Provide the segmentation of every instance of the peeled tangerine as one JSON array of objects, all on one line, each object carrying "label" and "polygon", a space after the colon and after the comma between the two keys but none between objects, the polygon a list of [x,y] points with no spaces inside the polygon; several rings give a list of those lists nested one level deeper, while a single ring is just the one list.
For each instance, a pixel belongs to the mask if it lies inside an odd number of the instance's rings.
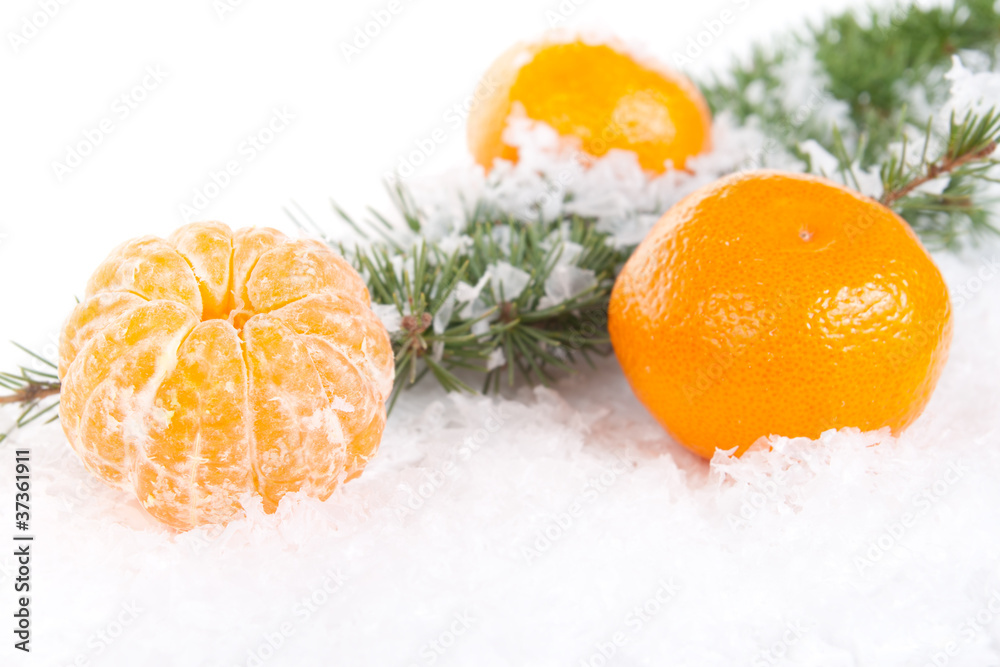
[{"label": "peeled tangerine", "polygon": [[467,129],[469,148],[477,162],[489,171],[497,158],[517,162],[519,155],[517,148],[509,143],[505,134],[511,119],[520,117],[552,127],[567,143],[589,155],[600,158],[613,148],[633,152],[644,170],[662,174],[669,164],[683,170],[688,159],[710,148],[711,117],[707,103],[692,81],[661,64],[641,59],[616,40],[597,42],[553,31],[535,42],[516,44],[496,60],[485,75],[478,89],[490,92],[470,111]]},{"label": "peeled tangerine", "polygon": [[370,308],[369,294],[360,276],[348,263],[320,242],[290,239],[274,229],[231,229],[222,223],[212,222],[185,225],[166,240],[146,235],[119,246],[98,268],[61,334],[59,373],[62,380],[60,415],[66,435],[87,468],[111,486],[134,492],[142,506],[156,518],[179,529],[227,521],[240,511],[240,495],[256,489],[267,511],[274,511],[283,495],[295,491],[326,500],[338,484],[359,475],[378,447],[385,421],[385,401],[394,380],[393,354],[387,332]]}]

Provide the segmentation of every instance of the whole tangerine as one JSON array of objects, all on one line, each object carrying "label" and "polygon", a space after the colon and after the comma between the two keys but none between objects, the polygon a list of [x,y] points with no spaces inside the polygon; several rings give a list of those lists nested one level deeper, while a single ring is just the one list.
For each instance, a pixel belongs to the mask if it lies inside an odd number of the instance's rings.
[{"label": "whole tangerine", "polygon": [[808,175],[763,171],[726,177],[689,195],[664,215],[623,267],[613,289],[609,309],[609,329],[616,356],[636,395],[677,441],[705,458],[734,447],[738,456],[760,438],[772,435],[815,438],[828,429],[851,427],[872,430],[887,426],[896,434],[915,420],[928,402],[945,363],[952,332],[952,312],[946,285],[937,267],[907,223],[885,206],[831,181]]},{"label": "whole tangerine", "polygon": [[548,125],[574,147],[597,158],[614,149],[631,150],[644,170],[662,174],[670,161],[675,168],[684,169],[687,159],[710,148],[710,111],[702,95],[689,79],[659,63],[638,59],[618,41],[595,43],[551,33],[536,41],[517,43],[495,61],[483,77],[479,88],[489,91],[470,112],[467,127],[468,145],[476,161],[489,172],[497,158],[517,163],[519,150],[505,141],[504,134],[511,118],[519,116]]},{"label": "whole tangerine", "polygon": [[180,529],[227,521],[240,511],[239,496],[250,490],[261,494],[265,509],[273,512],[283,495],[297,491],[325,500],[341,482],[359,475],[377,449],[385,423],[385,401],[394,377],[393,353],[387,332],[370,308],[369,293],[358,272],[326,246],[315,241],[291,240],[274,229],[244,229],[234,232],[224,224],[213,222],[185,225],[166,240],[151,236],[134,239],[116,248],[90,278],[84,297],[63,327],[60,344],[60,418],[69,442],[87,468],[110,486],[130,491],[154,518]]}]

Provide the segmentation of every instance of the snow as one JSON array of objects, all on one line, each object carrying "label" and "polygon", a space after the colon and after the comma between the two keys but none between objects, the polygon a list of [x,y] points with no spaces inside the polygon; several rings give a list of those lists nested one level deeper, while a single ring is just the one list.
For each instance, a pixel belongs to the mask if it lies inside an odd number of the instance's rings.
[{"label": "snow", "polygon": [[[937,254],[955,305],[955,339],[944,375],[924,415],[900,437],[849,430],[825,433],[818,441],[775,437],[738,460],[719,455],[709,464],[675,444],[637,402],[613,358],[565,379],[550,389],[519,388],[499,398],[444,394],[430,382],[403,396],[389,422],[380,451],[361,477],[344,485],[326,502],[290,496],[273,515],[264,514],[259,498],[245,497],[246,519],[177,535],[144,516],[136,501],[95,481],[68,447],[58,424],[24,430],[4,445],[0,489],[4,525],[11,526],[13,449],[29,446],[32,453],[32,656],[0,647],[3,665],[206,665],[258,667],[277,665],[669,665],[976,666],[1000,663],[1000,484],[1000,243],[957,255]],[[584,171],[573,156],[531,155],[500,184],[464,167],[415,180],[420,207],[438,224],[435,233],[457,245],[453,220],[470,196],[485,195],[504,206],[557,205],[568,192],[575,211],[596,214],[621,243],[637,241],[663,208],[720,173],[752,163],[796,168],[795,159],[766,147],[759,132],[721,117],[714,128],[715,152],[693,161],[691,175],[673,174],[648,182],[625,154],[615,154]],[[83,256],[79,265],[41,277],[39,291],[18,281],[30,302],[3,294],[4,312],[18,313],[18,322],[4,321],[4,334],[51,346],[59,303],[42,292],[68,300],[94,262],[142,221],[100,226],[93,238],[65,237]],[[8,283],[49,252],[18,226],[10,245],[0,245]],[[518,275],[499,265],[480,285],[462,285],[456,306],[475,311],[477,295],[488,282],[514,292]],[[12,618],[16,565],[12,549],[0,549],[0,611]],[[550,286],[554,300],[586,287],[588,277],[565,270]],[[256,175],[230,194],[250,216],[262,206],[253,191]],[[57,204],[99,215],[76,193]],[[230,20],[251,20],[257,10],[250,4]],[[762,34],[769,11],[762,17],[746,23]],[[277,171],[287,163],[276,150],[269,159]],[[399,317],[386,310],[382,320],[398,328]],[[956,68],[954,85],[973,80]],[[73,4],[60,20],[72,25]]]},{"label": "snow", "polygon": [[[957,55],[952,57],[952,66],[945,76],[951,85],[951,98],[945,107],[946,111],[953,111],[958,119],[962,118],[969,112],[984,114],[1000,105],[1000,79],[993,72],[987,71],[975,72],[966,67],[963,62],[963,58]],[[970,60],[977,59],[971,53],[963,57]],[[949,114],[945,113],[946,120]],[[984,54],[978,54],[981,58]]]},{"label": "snow", "polygon": [[[599,228],[610,233],[617,244],[635,245],[666,209],[694,190],[736,170],[767,167],[801,170],[805,165],[778,146],[768,144],[767,138],[755,127],[737,127],[730,115],[723,113],[714,119],[712,131],[713,151],[688,159],[686,171],[670,170],[653,179],[643,172],[634,154],[614,149],[596,162],[560,142],[550,127],[525,120],[512,122],[507,141],[519,148],[520,158],[518,164],[499,163],[487,177],[481,169],[461,165],[432,176],[406,180],[411,200],[421,214],[422,235],[455,248],[470,241],[459,230],[475,202],[483,202],[497,210],[508,211],[530,218],[556,216],[561,212],[597,218]],[[515,277],[508,266],[501,266],[493,281],[494,289],[511,282],[519,295],[528,276]],[[565,230],[557,230],[547,242],[565,237]],[[510,233],[506,227],[499,227],[493,232],[499,235]],[[575,258],[565,257],[560,262],[569,263]],[[420,238],[410,232],[411,243]]]}]

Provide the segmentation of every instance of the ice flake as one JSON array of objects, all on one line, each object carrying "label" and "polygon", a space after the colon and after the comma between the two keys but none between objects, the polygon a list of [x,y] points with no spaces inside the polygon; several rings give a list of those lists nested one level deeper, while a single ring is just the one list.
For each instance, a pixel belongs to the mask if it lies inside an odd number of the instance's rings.
[{"label": "ice flake", "polygon": [[395,304],[382,304],[372,303],[371,308],[386,329],[388,333],[392,334],[399,331],[401,327],[402,316]]},{"label": "ice flake", "polygon": [[490,265],[489,270],[491,277],[491,286],[497,298],[508,302],[516,300],[528,285],[532,276],[527,272],[504,261],[500,261]]},{"label": "ice flake", "polygon": [[545,283],[545,293],[538,303],[540,309],[544,309],[554,307],[596,286],[597,282],[594,272],[590,270],[568,265],[557,265],[550,274]]},{"label": "ice flake", "polygon": [[941,115],[945,123],[953,110],[959,120],[969,111],[978,114],[983,114],[992,108],[1000,110],[1000,74],[988,71],[982,72],[974,72],[964,66],[959,56],[952,56],[952,68],[946,73],[945,78],[951,83],[950,98],[945,105]]},{"label": "ice flake", "polygon": [[497,347],[489,354],[487,361],[487,370],[490,371],[505,366],[507,362],[505,353],[502,347]]}]

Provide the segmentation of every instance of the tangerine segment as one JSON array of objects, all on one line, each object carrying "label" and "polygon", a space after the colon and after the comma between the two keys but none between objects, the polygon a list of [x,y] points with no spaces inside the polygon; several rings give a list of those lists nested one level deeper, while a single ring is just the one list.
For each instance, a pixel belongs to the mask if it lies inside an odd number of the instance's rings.
[{"label": "tangerine segment", "polygon": [[725,178],[693,194],[666,213],[628,261],[614,286],[609,311],[609,327],[616,354],[637,396],[679,442],[708,459],[717,448],[744,451],[760,437],[771,435],[818,437],[825,429],[849,427],[871,430],[889,426],[896,434],[919,416],[928,401],[945,362],[952,329],[950,301],[942,276],[907,224],[889,209],[844,187],[816,177],[767,171]]},{"label": "tangerine segment", "polygon": [[708,106],[700,92],[687,78],[662,66],[641,63],[616,44],[589,44],[578,38],[567,42],[550,36],[534,43],[517,44],[500,57],[486,73],[480,86],[495,91],[470,112],[467,131],[470,149],[477,162],[489,171],[497,158],[516,162],[518,151],[503,138],[510,118],[523,113],[528,119],[545,123],[589,155],[599,157],[616,148],[635,153],[642,168],[657,173],[665,172],[668,160],[674,167],[684,169],[687,159],[709,149],[711,120]]},{"label": "tangerine segment", "polygon": [[[358,475],[375,453],[385,422],[385,405],[370,383],[363,382],[357,367],[332,345],[319,336],[302,336],[303,341],[321,380],[331,407],[336,413],[347,443],[349,460],[345,471],[347,480]],[[327,475],[325,481],[336,480],[335,476]],[[334,489],[330,485],[329,492]]]},{"label": "tangerine segment", "polygon": [[282,244],[261,255],[251,273],[246,285],[249,306],[255,313],[267,312],[311,295],[325,293],[353,298],[365,305],[371,300],[365,283],[351,266],[328,247],[316,241],[301,240]]},{"label": "tangerine segment", "polygon": [[234,306],[236,310],[243,311],[252,314],[249,297],[247,293],[247,284],[259,258],[271,250],[289,241],[288,237],[277,230],[266,228],[245,228],[233,233],[232,252],[233,280],[232,291],[235,302]]},{"label": "tangerine segment", "polygon": [[[222,522],[239,509],[238,498],[243,491],[252,487],[251,434],[247,418],[247,376],[241,341],[237,331],[226,321],[217,319],[200,322],[177,350],[177,366],[159,387],[145,422],[144,447],[138,450],[132,464],[136,493],[140,502],[150,514],[179,529],[188,529],[203,521]],[[178,507],[187,508],[188,514],[176,511]]]},{"label": "tangerine segment", "polygon": [[80,350],[93,336],[106,328],[119,316],[130,312],[147,300],[142,297],[128,292],[105,292],[93,296],[86,300],[76,308],[62,330],[60,338],[59,375],[64,376],[71,362],[78,354]]},{"label": "tangerine segment", "polygon": [[389,335],[370,309],[367,288],[352,267],[319,243],[289,240],[276,230],[241,230],[235,233],[221,223],[199,223],[179,229],[167,242],[147,236],[119,247],[92,278],[88,298],[75,309],[62,333],[60,356],[63,398],[60,410],[67,436],[87,467],[111,485],[132,490],[151,516],[180,529],[227,520],[239,511],[241,494],[254,489],[263,496],[265,509],[273,512],[283,495],[297,490],[325,500],[340,482],[358,475],[377,447],[385,422],[384,400],[391,389],[394,367]]},{"label": "tangerine segment", "polygon": [[170,301],[144,302],[126,314],[113,319],[104,329],[92,336],[71,362],[62,378],[60,413],[69,442],[87,468],[113,486],[125,488],[128,483],[130,448],[129,440],[142,430],[143,407],[169,370],[181,341],[195,326],[197,318],[187,307]]},{"label": "tangerine segment", "polygon": [[390,339],[377,316],[369,308],[361,308],[355,300],[331,294],[312,295],[273,311],[274,316],[296,333],[317,336],[338,347],[351,363],[372,380],[379,399],[383,401],[388,397],[393,385],[395,362]]},{"label": "tangerine segment", "polygon": [[244,327],[249,381],[249,398],[255,443],[254,460],[258,489],[264,499],[265,507],[274,509],[285,493],[302,490],[314,496],[314,475],[342,470],[346,463],[346,441],[339,419],[329,400],[305,344],[273,316],[262,314],[251,318]]},{"label": "tangerine segment", "polygon": [[376,414],[368,424],[363,429],[350,431],[354,434],[351,449],[349,453],[350,457],[347,467],[345,481],[351,480],[360,476],[367,464],[375,454],[379,445],[386,422],[386,410],[384,404],[380,404]]},{"label": "tangerine segment", "polygon": [[148,236],[129,241],[115,249],[111,254],[97,269],[87,284],[85,297],[107,292],[130,292],[149,300],[169,300],[184,304],[199,316],[202,312],[202,298],[196,279],[187,262],[173,245],[159,238]]},{"label": "tangerine segment", "polygon": [[208,222],[196,227],[186,226],[179,229],[168,239],[189,264],[198,284],[202,298],[204,319],[223,318],[233,309],[232,284],[232,233],[226,225],[216,222]]}]

